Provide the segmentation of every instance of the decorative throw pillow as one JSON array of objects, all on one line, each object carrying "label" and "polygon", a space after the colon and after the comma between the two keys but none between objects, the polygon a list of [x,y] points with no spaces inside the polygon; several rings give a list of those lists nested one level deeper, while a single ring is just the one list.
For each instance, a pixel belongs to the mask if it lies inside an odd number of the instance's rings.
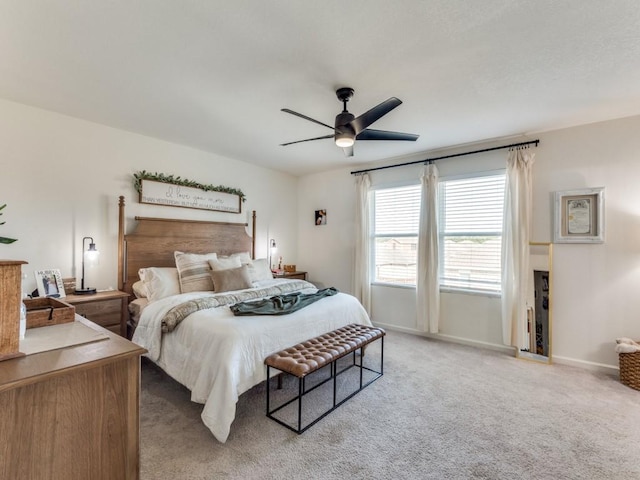
[{"label": "decorative throw pillow", "polygon": [[212,270],[210,273],[216,292],[222,292],[246,289],[252,287],[252,283],[249,274],[248,267],[246,264],[236,268],[221,270]]},{"label": "decorative throw pillow", "polygon": [[211,269],[208,261],[217,259],[217,253],[201,254],[186,253],[176,251],[174,254],[178,271],[181,293],[200,291],[213,291],[214,288],[210,273]]},{"label": "decorative throw pillow", "polygon": [[250,277],[252,282],[256,282],[266,280],[273,279],[273,275],[269,266],[268,260],[266,257],[261,259],[255,259],[252,263],[248,265]]},{"label": "decorative throw pillow", "polygon": [[155,301],[172,295],[176,295],[181,293],[180,285],[177,268],[171,267],[149,267],[138,270],[138,275],[143,281],[149,301]]}]

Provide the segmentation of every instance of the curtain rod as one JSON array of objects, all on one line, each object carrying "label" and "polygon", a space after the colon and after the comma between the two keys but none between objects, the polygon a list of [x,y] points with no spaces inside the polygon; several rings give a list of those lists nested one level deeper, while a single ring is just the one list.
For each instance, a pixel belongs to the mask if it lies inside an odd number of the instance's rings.
[{"label": "curtain rod", "polygon": [[448,155],[421,160],[386,166],[379,167],[349,172],[353,175],[391,168],[393,168],[422,163],[426,163],[434,161],[463,156],[487,152],[497,150],[512,148],[533,144],[537,147],[540,141],[539,139],[502,146],[483,149],[461,153]]}]

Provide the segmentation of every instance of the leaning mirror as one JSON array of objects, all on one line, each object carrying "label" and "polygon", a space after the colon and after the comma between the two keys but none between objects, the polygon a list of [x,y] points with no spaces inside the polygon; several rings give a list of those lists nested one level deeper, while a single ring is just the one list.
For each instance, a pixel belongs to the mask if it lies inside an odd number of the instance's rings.
[{"label": "leaning mirror", "polygon": [[544,363],[551,363],[552,355],[551,347],[552,319],[552,243],[532,242],[529,245],[529,257],[528,284],[524,333],[521,344],[517,350],[519,358],[537,361]]}]

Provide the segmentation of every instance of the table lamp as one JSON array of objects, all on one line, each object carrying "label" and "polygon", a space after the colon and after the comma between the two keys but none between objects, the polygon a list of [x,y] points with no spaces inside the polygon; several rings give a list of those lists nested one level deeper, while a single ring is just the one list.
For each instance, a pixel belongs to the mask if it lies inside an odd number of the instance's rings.
[{"label": "table lamp", "polygon": [[[85,289],[85,263],[90,266],[96,265],[98,261],[99,256],[99,252],[96,248],[96,246],[92,237],[84,237],[82,242],[83,250],[82,268],[81,287],[80,289],[76,289],[74,293],[78,295],[89,294],[96,294],[96,288],[86,287]],[[88,249],[85,250],[85,240],[90,240]]]}]

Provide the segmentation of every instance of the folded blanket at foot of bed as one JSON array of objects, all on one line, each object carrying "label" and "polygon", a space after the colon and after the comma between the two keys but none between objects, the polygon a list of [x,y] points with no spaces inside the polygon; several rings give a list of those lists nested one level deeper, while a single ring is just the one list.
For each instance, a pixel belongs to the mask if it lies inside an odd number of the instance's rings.
[{"label": "folded blanket at foot of bed", "polygon": [[296,292],[282,295],[277,295],[267,298],[255,301],[241,302],[235,304],[229,307],[235,316],[262,315],[283,315],[291,313],[301,309],[325,297],[334,295],[339,292],[333,287],[323,289],[319,290],[315,293],[305,294],[300,292]]}]

